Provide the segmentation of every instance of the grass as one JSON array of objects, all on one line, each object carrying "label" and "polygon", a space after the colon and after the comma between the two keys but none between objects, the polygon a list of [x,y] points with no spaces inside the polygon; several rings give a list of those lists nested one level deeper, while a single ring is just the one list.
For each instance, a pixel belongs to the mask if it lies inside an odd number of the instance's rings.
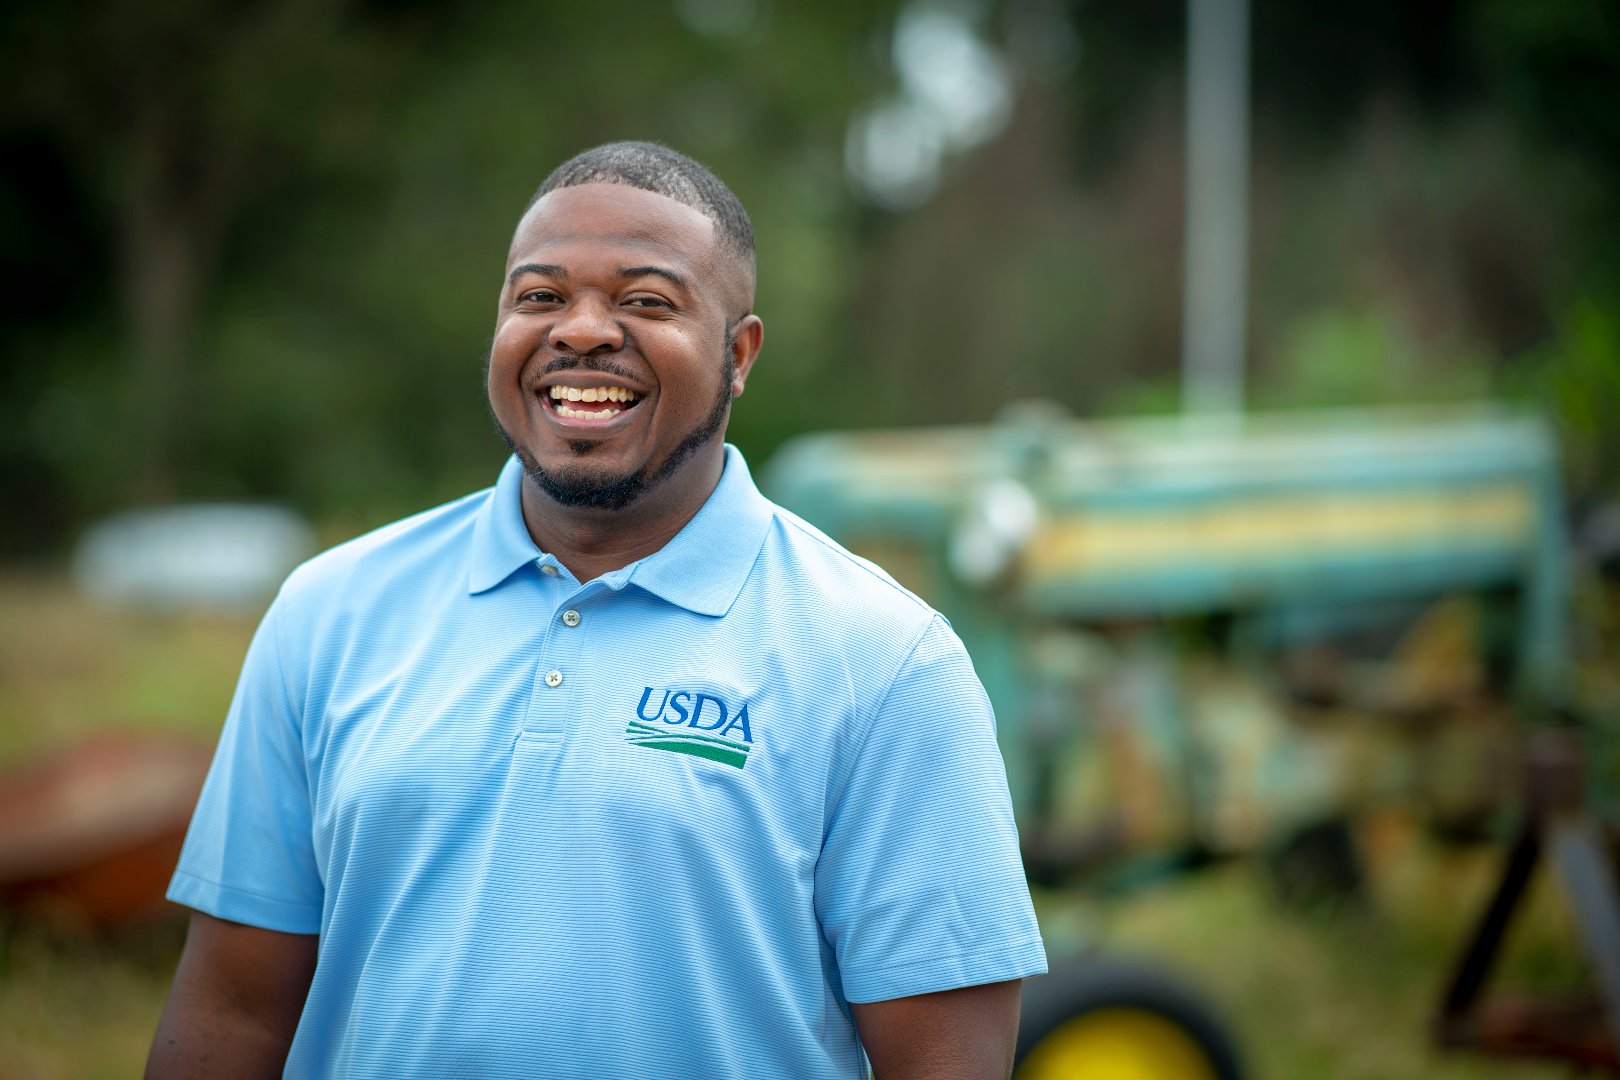
[{"label": "grass", "polygon": [[0,963],[0,1076],[15,1080],[119,1080],[140,1075],[183,938],[183,923],[177,920],[114,939],[100,940],[77,939],[26,927],[10,927]]},{"label": "grass", "polygon": [[[1378,826],[1366,906],[1300,914],[1279,904],[1254,864],[1233,863],[1107,903],[1056,893],[1037,898],[1054,953],[1083,932],[1114,949],[1152,958],[1183,974],[1214,1003],[1236,1032],[1253,1080],[1540,1080],[1571,1075],[1562,1066],[1477,1059],[1433,1050],[1427,1031],[1451,958],[1494,882],[1498,851],[1439,847],[1406,823],[1397,806]],[[210,740],[219,729],[252,628],[251,618],[141,615],[93,608],[57,579],[0,575],[0,768],[107,728],[190,734]],[[182,941],[179,920],[111,940],[85,940],[31,926],[0,925],[0,1075],[11,1080],[91,1080],[138,1075]],[[1537,986],[1565,986],[1578,977],[1572,935],[1556,890],[1541,882],[1503,966],[1512,980]]]},{"label": "grass", "polygon": [[[251,617],[140,614],[100,609],[82,600],[59,579],[11,574],[0,577],[0,770],[61,748],[93,734],[108,731],[163,732],[211,740],[217,735],[254,622]],[[12,1080],[92,1080],[139,1075],[183,938],[183,922],[178,910],[174,920],[111,939],[86,939],[46,928],[0,920],[0,1076]]]},{"label": "grass", "polygon": [[76,596],[64,583],[51,577],[0,575],[0,767],[75,741],[93,733],[113,730],[189,734],[212,740],[218,733],[255,620],[248,617],[142,614],[97,608]]}]

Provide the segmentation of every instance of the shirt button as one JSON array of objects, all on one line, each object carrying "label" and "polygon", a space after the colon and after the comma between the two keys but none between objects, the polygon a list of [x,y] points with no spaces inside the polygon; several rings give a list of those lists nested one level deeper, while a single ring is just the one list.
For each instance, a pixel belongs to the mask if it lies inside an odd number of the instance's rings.
[{"label": "shirt button", "polygon": [[562,673],[558,670],[551,670],[545,677],[545,681],[548,687],[555,688],[561,685],[563,678]]},{"label": "shirt button", "polygon": [[547,563],[540,566],[540,571],[547,576],[557,576],[558,570],[554,564]]},{"label": "shirt button", "polygon": [[576,610],[571,609],[564,612],[561,617],[564,624],[569,627],[576,627],[581,621],[580,613]]}]

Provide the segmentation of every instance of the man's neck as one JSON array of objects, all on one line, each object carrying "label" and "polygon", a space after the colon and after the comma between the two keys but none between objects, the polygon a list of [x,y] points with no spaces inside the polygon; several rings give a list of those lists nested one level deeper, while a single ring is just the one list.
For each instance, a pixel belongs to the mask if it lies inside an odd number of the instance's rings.
[{"label": "man's neck", "polygon": [[663,548],[696,515],[718,483],[725,464],[722,449],[711,455],[696,455],[676,473],[621,511],[564,506],[549,496],[525,475],[521,488],[521,504],[525,525],[535,544],[561,562],[579,582],[587,582],[647,556]]}]

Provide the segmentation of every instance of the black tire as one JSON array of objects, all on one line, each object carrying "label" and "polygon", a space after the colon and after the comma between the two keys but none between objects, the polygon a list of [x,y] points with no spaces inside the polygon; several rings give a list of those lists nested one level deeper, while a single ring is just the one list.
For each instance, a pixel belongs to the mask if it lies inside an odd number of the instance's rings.
[{"label": "black tire", "polygon": [[[1054,967],[1050,973],[1025,980],[1014,1076],[1035,1048],[1070,1020],[1109,1008],[1146,1012],[1175,1026],[1204,1059],[1210,1075],[1220,1080],[1243,1080],[1234,1040],[1203,996],[1182,981],[1151,964],[1093,953]],[[1084,1074],[1076,1073],[1076,1080],[1085,1080]],[[1167,1075],[1163,1080],[1182,1080]]]}]

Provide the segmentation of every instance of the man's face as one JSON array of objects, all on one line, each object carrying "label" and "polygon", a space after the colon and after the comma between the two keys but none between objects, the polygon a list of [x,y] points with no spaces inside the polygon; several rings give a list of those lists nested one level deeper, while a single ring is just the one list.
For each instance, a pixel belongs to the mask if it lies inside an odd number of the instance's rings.
[{"label": "man's face", "polygon": [[590,184],[556,190],[537,202],[520,223],[513,241],[487,369],[488,396],[497,424],[539,489],[563,505],[618,510],[656,489],[703,481],[703,463],[717,464],[731,399],[741,392],[760,341],[757,319],[747,315],[748,283],[736,262],[717,250],[713,223],[698,211],[667,197],[619,184]]}]

